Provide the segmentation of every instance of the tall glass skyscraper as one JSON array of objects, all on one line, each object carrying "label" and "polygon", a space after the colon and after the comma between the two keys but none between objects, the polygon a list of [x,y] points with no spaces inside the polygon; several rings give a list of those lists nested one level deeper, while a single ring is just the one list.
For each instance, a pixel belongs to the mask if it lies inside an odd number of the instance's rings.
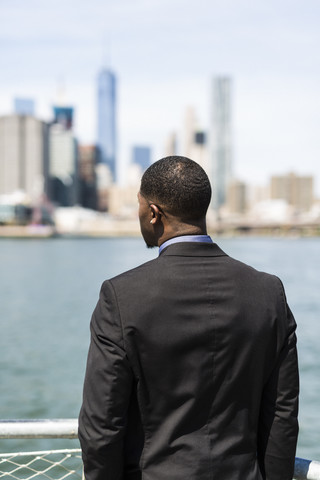
[{"label": "tall glass skyscraper", "polygon": [[150,147],[144,146],[134,146],[132,152],[132,163],[139,165],[141,167],[142,171],[146,170],[150,165],[151,163],[151,151]]},{"label": "tall glass skyscraper", "polygon": [[226,202],[227,192],[232,176],[232,113],[231,90],[232,82],[229,77],[214,77],[213,82],[211,112],[210,133],[209,174],[213,189],[212,198],[212,206],[217,211]]},{"label": "tall glass skyscraper", "polygon": [[98,76],[98,133],[97,144],[98,148],[99,162],[108,166],[114,182],[117,182],[116,148],[116,76],[110,69],[103,69]]}]

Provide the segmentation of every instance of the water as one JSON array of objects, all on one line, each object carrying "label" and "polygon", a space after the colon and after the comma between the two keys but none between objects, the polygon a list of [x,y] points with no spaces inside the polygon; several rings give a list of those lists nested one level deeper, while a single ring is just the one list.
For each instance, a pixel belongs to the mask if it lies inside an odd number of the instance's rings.
[{"label": "water", "polygon": [[[157,250],[146,250],[142,239],[96,239],[0,240],[0,326],[0,376],[1,382],[0,419],[54,418],[77,418],[81,403],[82,386],[89,338],[89,320],[96,303],[101,283],[106,279],[156,256]],[[301,385],[300,414],[300,433],[297,456],[320,460],[320,359],[319,355],[320,319],[320,239],[231,238],[218,240],[219,245],[229,254],[261,270],[277,274],[284,282],[289,303],[297,321]],[[78,440],[0,440],[0,451],[33,450],[52,448],[78,448]]]}]

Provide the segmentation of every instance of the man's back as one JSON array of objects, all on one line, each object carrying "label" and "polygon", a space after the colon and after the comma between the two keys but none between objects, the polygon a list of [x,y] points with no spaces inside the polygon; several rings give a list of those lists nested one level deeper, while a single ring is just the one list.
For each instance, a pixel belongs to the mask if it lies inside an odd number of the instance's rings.
[{"label": "man's back", "polygon": [[[93,391],[90,401],[82,407],[80,438],[90,432],[92,444],[84,454],[90,457],[104,444],[103,456],[108,455],[108,446],[112,446],[108,461],[108,479],[120,478],[115,451],[125,449],[123,460],[124,478],[162,479],[219,480],[289,480],[292,476],[297,429],[296,413],[297,391],[297,369],[295,345],[295,322],[287,306],[281,282],[275,277],[261,273],[227,256],[215,244],[177,243],[166,248],[157,259],[106,282],[102,288],[102,296],[92,319],[92,335],[106,345],[106,349],[91,347],[91,358],[103,363],[106,355],[113,355],[113,368],[105,373],[109,379],[109,387],[90,376],[90,387]],[[93,411],[98,398],[105,399],[105,420],[99,428],[88,421],[88,403]],[[129,414],[124,418],[122,413],[128,409]],[[116,386],[111,395],[112,385],[116,380]]]}]

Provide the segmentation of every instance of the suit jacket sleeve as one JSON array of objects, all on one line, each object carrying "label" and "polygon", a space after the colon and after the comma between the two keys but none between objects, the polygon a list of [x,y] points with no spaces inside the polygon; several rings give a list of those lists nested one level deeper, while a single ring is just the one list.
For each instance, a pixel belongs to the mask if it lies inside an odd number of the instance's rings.
[{"label": "suit jacket sleeve", "polygon": [[91,341],[88,356],[83,395],[83,402],[79,417],[79,437],[82,449],[85,476],[86,480],[117,480],[122,478],[123,472],[123,448],[127,413],[132,385],[132,372],[125,351],[121,321],[114,290],[110,281],[105,281],[101,288],[100,297],[91,319]]},{"label": "suit jacket sleeve", "polygon": [[284,291],[281,284],[285,314],[283,315],[284,323],[281,322],[281,329],[284,329],[284,339],[279,356],[264,389],[261,406],[260,423],[258,435],[259,447],[258,452],[265,480],[292,480],[293,476],[298,429],[298,422],[297,417],[298,411],[299,380],[295,330],[296,324],[293,315],[286,301]]}]

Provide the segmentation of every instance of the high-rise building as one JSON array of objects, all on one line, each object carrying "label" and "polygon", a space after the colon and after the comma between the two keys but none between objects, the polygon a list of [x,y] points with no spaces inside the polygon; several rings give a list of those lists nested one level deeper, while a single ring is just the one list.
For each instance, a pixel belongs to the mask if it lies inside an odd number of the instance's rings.
[{"label": "high-rise building", "polygon": [[51,201],[60,206],[71,206],[78,202],[78,154],[77,143],[72,131],[73,123],[73,115],[74,109],[70,106],[60,105],[58,106],[53,106],[54,119],[50,127],[49,136],[49,197]]},{"label": "high-rise building", "polygon": [[97,151],[96,146],[92,145],[80,145],[78,149],[79,155],[79,202],[83,207],[93,209],[97,209],[97,180],[96,169]]},{"label": "high-rise building", "polygon": [[239,180],[234,179],[230,182],[228,186],[227,197],[227,208],[230,213],[241,214],[245,213],[247,208],[247,191],[246,184]]},{"label": "high-rise building", "polygon": [[99,152],[99,162],[105,164],[109,169],[112,176],[112,180],[116,183],[118,179],[117,176],[116,128],[116,76],[110,69],[104,69],[99,73],[98,80],[98,133],[97,144]]},{"label": "high-rise building", "polygon": [[71,206],[77,203],[77,143],[71,130],[65,129],[63,125],[59,123],[55,123],[50,126],[49,139],[49,174],[50,180],[49,197],[51,201],[60,206]]},{"label": "high-rise building", "polygon": [[183,155],[192,159],[201,165],[208,174],[208,153],[206,136],[205,132],[200,129],[198,125],[195,111],[193,107],[188,107],[185,113],[184,130]]},{"label": "high-rise building", "polygon": [[132,150],[132,163],[137,165],[141,168],[142,172],[148,168],[150,166],[151,162],[151,151],[150,147],[144,146],[134,146]]},{"label": "high-rise building", "polygon": [[35,112],[35,103],[33,99],[21,98],[15,98],[14,101],[14,108],[15,114],[20,115],[25,115],[34,116]]},{"label": "high-rise building", "polygon": [[213,208],[218,212],[219,208],[226,203],[228,186],[232,178],[232,100],[231,96],[232,80],[228,77],[215,77],[213,80],[212,91],[211,114],[209,133],[209,166],[208,164],[209,176],[213,187],[212,204]]},{"label": "high-rise building", "polygon": [[55,106],[53,107],[54,115],[54,123],[57,123],[63,126],[65,130],[71,130],[73,126],[73,115],[74,111],[73,107],[67,106]]},{"label": "high-rise building", "polygon": [[31,203],[37,201],[47,190],[48,168],[48,125],[44,122],[31,116],[19,115],[9,115],[0,117],[0,194],[10,194],[19,190],[24,192],[29,198]]},{"label": "high-rise building", "polygon": [[168,136],[165,143],[164,155],[167,156],[172,156],[177,155],[177,136],[176,132],[171,132]]},{"label": "high-rise building", "polygon": [[131,161],[126,170],[126,181],[128,188],[131,187],[139,188],[141,177],[143,173],[151,164],[151,148],[147,146],[132,146],[132,152]]},{"label": "high-rise building", "polygon": [[299,176],[293,173],[281,176],[272,176],[270,185],[271,195],[271,199],[280,199],[284,200],[298,211],[306,211],[310,209],[314,202],[313,181],[313,176]]},{"label": "high-rise building", "polygon": [[104,212],[109,211],[109,204],[110,190],[112,186],[112,181],[111,174],[110,170],[107,165],[99,162],[96,166],[97,186],[97,201],[98,205],[97,206],[99,211]]},{"label": "high-rise building", "polygon": [[185,112],[184,121],[183,144],[183,155],[187,157],[192,158],[194,142],[194,134],[197,127],[196,115],[194,107],[189,106]]},{"label": "high-rise building", "polygon": [[206,138],[206,133],[203,131],[194,131],[193,140],[190,151],[190,158],[194,160],[201,165],[208,174],[208,152]]}]

